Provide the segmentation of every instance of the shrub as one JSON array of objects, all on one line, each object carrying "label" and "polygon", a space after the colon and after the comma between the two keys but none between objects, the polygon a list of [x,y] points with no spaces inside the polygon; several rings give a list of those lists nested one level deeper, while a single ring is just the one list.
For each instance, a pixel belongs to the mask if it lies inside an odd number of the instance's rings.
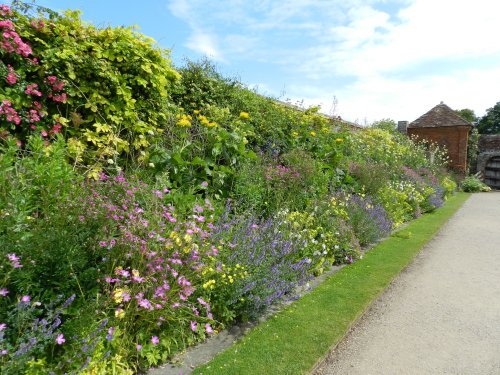
[{"label": "shrub", "polygon": [[460,185],[461,189],[465,192],[487,192],[491,190],[491,188],[482,182],[475,176],[467,176],[461,183]]},{"label": "shrub", "polygon": [[[169,117],[168,98],[178,74],[172,67],[166,51],[156,47],[153,40],[140,34],[132,29],[123,27],[100,29],[81,21],[78,12],[68,11],[63,15],[41,8],[37,18],[24,15],[20,11],[30,11],[30,7],[25,5],[13,12],[3,12],[2,18],[11,22],[24,43],[29,43],[30,50],[13,50],[0,47],[1,65],[3,70],[10,65],[19,79],[14,88],[0,91],[9,102],[14,104],[16,111],[29,114],[33,110],[37,110],[37,117],[43,117],[43,112],[48,111],[47,118],[58,123],[54,127],[69,139],[70,150],[74,158],[80,159],[86,155],[85,162],[90,163],[111,161],[115,163],[120,155],[135,156],[147,160],[147,150],[153,138],[163,131],[162,126]],[[34,116],[27,116],[24,125],[28,132]],[[41,97],[42,101],[37,104],[31,98]],[[95,168],[92,175],[98,177],[99,168]],[[23,136],[15,129],[16,136]],[[50,133],[46,127],[42,132]]]}]

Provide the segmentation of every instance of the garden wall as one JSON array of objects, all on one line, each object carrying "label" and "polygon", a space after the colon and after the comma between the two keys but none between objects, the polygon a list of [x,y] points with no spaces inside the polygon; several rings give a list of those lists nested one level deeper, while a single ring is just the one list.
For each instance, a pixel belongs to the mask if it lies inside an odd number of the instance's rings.
[{"label": "garden wall", "polygon": [[500,189],[500,135],[481,135],[478,145],[477,171],[481,174],[485,183],[489,186],[496,189]]}]

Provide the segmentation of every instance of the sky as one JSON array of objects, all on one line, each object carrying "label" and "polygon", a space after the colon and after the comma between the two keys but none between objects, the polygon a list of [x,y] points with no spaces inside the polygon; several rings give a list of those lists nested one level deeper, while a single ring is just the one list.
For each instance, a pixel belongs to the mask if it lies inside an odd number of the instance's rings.
[{"label": "sky", "polygon": [[305,106],[320,105],[322,112],[363,124],[386,118],[412,121],[442,101],[454,109],[470,108],[480,117],[500,100],[500,20],[500,0],[295,0],[127,0],[37,0],[36,4],[56,10],[81,9],[83,19],[97,26],[138,26],[140,32],[154,38],[162,48],[171,49],[171,58],[176,66],[182,66],[187,59],[196,61],[208,56],[224,76],[235,77],[262,94]]}]

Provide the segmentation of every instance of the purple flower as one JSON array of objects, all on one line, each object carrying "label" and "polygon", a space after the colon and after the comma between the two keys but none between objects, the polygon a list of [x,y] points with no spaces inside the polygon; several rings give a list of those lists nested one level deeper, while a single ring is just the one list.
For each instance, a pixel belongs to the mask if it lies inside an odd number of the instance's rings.
[{"label": "purple flower", "polygon": [[112,341],[114,335],[115,329],[115,327],[111,327],[108,329],[108,333],[106,337],[106,338],[108,341]]},{"label": "purple flower", "polygon": [[9,352],[5,349],[4,349],[0,351],[0,355],[5,355]]},{"label": "purple flower", "polygon": [[211,325],[207,323],[205,326],[205,329],[208,334],[214,333],[213,332],[213,330],[211,326],[209,326]]},{"label": "purple flower", "polygon": [[204,181],[201,183],[201,186],[205,188],[208,187],[208,182]]},{"label": "purple flower", "polygon": [[160,342],[158,337],[156,336],[152,336],[151,341],[151,342],[153,345],[157,345]]},{"label": "purple flower", "polygon": [[139,306],[146,309],[153,310],[153,307],[150,301],[146,299],[141,299],[139,303]]},{"label": "purple flower", "polygon": [[191,321],[190,323],[191,329],[194,332],[198,331],[197,330],[197,323],[195,321]]},{"label": "purple flower", "polygon": [[8,326],[4,323],[1,323],[0,326],[0,331],[2,331]]},{"label": "purple flower", "polygon": [[21,302],[30,302],[30,297],[29,295],[25,295],[21,298]]},{"label": "purple flower", "polygon": [[8,288],[1,288],[0,291],[0,296],[8,296],[6,295],[10,292],[6,289]]},{"label": "purple flower", "polygon": [[61,345],[66,341],[63,334],[59,334],[56,339],[57,340],[55,340],[58,345]]},{"label": "purple flower", "polygon": [[9,260],[10,260],[11,264],[13,268],[20,268],[24,267],[20,264],[20,258],[14,253],[7,255]]},{"label": "purple flower", "polygon": [[136,350],[139,351],[142,349],[142,345],[140,344],[136,344]]}]

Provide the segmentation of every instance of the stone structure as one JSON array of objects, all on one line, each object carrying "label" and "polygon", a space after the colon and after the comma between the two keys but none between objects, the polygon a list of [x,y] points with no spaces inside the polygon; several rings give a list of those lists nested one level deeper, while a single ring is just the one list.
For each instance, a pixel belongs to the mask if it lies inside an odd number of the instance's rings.
[{"label": "stone structure", "polygon": [[446,147],[450,162],[449,167],[462,175],[465,174],[467,166],[467,149],[469,133],[473,125],[455,113],[452,109],[442,102],[411,123],[407,127],[407,134],[422,139],[435,143],[442,147]]},{"label": "stone structure", "polygon": [[479,139],[478,147],[477,170],[481,175],[485,183],[489,186],[496,189],[500,189],[500,135],[482,135]]}]

